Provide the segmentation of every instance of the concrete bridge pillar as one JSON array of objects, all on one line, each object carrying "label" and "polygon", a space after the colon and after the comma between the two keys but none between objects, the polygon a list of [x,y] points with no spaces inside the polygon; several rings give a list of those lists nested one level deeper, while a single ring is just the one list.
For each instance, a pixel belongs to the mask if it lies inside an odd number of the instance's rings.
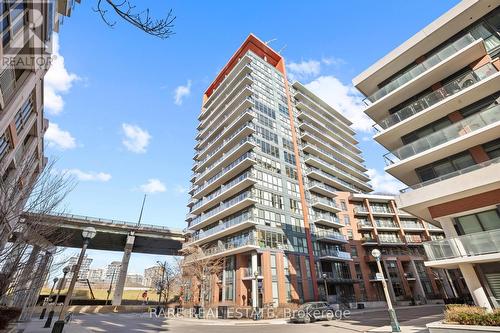
[{"label": "concrete bridge pillar", "polygon": [[112,305],[121,305],[128,269],[128,267],[132,251],[135,240],[135,236],[132,231],[127,237],[126,243],[119,273],[114,292],[113,296]]}]

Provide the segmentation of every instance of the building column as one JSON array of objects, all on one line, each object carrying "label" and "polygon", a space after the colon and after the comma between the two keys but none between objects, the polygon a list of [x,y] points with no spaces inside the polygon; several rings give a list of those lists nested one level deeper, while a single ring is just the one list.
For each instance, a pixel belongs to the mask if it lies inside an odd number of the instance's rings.
[{"label": "building column", "polygon": [[421,281],[420,276],[416,267],[415,263],[413,259],[410,259],[410,264],[412,272],[414,275],[416,279],[415,281],[417,287],[415,291],[422,299],[426,300],[426,295]]},{"label": "building column", "polygon": [[118,277],[113,296],[112,305],[121,305],[124,287],[125,287],[126,278],[128,270],[128,267],[132,251],[135,239],[133,232],[131,232],[127,237],[123,256]]},{"label": "building column", "polygon": [[458,265],[468,288],[471,294],[476,305],[487,309],[488,310],[492,310],[492,308],[487,295],[476,273],[472,264],[468,263],[463,263]]},{"label": "building column", "polygon": [[385,277],[388,281],[387,280],[388,289],[391,299],[395,304],[396,302],[396,298],[392,283],[392,282],[387,265],[385,260],[382,260],[383,268],[385,271],[384,273]]},{"label": "building column", "polygon": [[254,274],[258,269],[258,255],[256,251],[253,251],[251,255],[251,264],[252,270],[251,268],[252,274],[252,306],[253,308],[257,308],[258,304],[258,279],[255,278]]}]

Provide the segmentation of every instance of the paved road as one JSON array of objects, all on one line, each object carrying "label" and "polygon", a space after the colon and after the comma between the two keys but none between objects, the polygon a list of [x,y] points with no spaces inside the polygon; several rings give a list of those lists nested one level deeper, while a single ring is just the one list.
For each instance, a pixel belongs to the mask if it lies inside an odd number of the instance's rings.
[{"label": "paved road", "polygon": [[[260,333],[280,333],[284,331],[294,333],[315,332],[328,332],[343,333],[364,332],[371,329],[389,325],[387,310],[368,310],[366,311],[354,311],[349,319],[340,321],[324,321],[308,324],[288,324],[281,320],[253,322],[233,321],[210,321],[191,319],[177,319],[151,318],[147,315],[139,314],[107,314],[75,315],[74,322],[86,328],[86,332],[108,332],[112,333],[135,332],[150,333],[163,332],[186,333],[221,333],[238,331],[238,333]],[[425,332],[425,323],[440,320],[443,308],[439,306],[423,306],[397,309],[397,314],[402,325],[413,328],[406,332]],[[72,333],[83,332],[79,330],[68,330]]]}]

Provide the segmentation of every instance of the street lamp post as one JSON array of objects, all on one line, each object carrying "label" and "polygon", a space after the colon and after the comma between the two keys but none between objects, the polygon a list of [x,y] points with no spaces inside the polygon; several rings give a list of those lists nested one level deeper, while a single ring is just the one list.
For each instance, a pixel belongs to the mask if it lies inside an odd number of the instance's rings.
[{"label": "street lamp post", "polygon": [[327,279],[326,281],[327,277],[327,275],[328,274],[324,273],[322,275],[324,283],[325,295],[325,301],[328,302],[328,294]]},{"label": "street lamp post", "polygon": [[64,319],[65,313],[66,308],[69,306],[71,299],[78,277],[80,268],[84,258],[85,253],[89,244],[90,240],[94,238],[96,234],[95,228],[91,227],[87,227],[82,230],[83,245],[77,263],[74,267],[73,271],[73,275],[69,286],[65,300],[60,312],[59,316],[58,321],[56,321],[52,330],[52,333],[62,333],[65,323]]},{"label": "street lamp post", "polygon": [[255,289],[256,287],[256,292],[252,294],[254,294],[255,298],[253,301],[255,305],[254,312],[255,312],[254,316],[254,320],[259,320],[260,315],[259,317],[258,294],[258,278],[259,274],[258,269],[255,269],[254,273],[252,274],[254,275],[253,278],[255,280],[254,285]]},{"label": "street lamp post", "polygon": [[56,276],[53,280],[53,284],[51,290],[50,289],[48,300],[43,309],[39,318],[40,319],[44,319],[47,308],[48,302],[49,304],[53,293],[54,287],[55,289],[55,284],[57,283],[58,279]]},{"label": "street lamp post", "polygon": [[63,277],[60,281],[57,294],[53,305],[50,312],[49,312],[47,320],[45,323],[44,328],[50,328],[52,321],[54,313],[54,310],[57,305],[63,284],[66,280],[66,276],[69,272],[70,271],[70,267],[66,265],[63,269]]},{"label": "street lamp post", "polygon": [[116,270],[113,270],[113,273],[111,278],[109,287],[107,291],[107,296],[105,305],[108,305],[108,301],[110,296],[111,290],[112,292],[112,287],[114,279],[116,272]]},{"label": "street lamp post", "polygon": [[387,285],[385,278],[380,261],[381,253],[379,249],[374,249],[371,253],[373,257],[375,257],[377,264],[379,275],[382,279],[381,280],[385,297],[388,305],[388,310],[391,322],[392,332],[401,332],[401,331],[397,317],[391,301]]}]

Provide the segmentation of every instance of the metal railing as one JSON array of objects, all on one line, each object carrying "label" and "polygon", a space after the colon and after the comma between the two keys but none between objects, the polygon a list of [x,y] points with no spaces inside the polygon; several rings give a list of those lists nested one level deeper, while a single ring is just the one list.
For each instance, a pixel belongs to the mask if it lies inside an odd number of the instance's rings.
[{"label": "metal railing", "polygon": [[468,173],[500,162],[500,157],[498,157],[493,159],[464,168],[447,174],[442,176],[438,177],[413,185],[410,187],[400,190],[401,193],[407,193],[413,190],[448,179],[452,178],[459,175]]},{"label": "metal railing", "polygon": [[316,238],[326,238],[333,239],[345,242],[347,242],[347,237],[341,233],[330,230],[316,229],[315,231],[314,229],[313,236],[314,234]]},{"label": "metal railing", "polygon": [[[495,105],[453,124],[410,143],[384,155],[386,162],[393,164],[410,157],[455,139],[473,132],[500,121],[500,105]],[[395,156],[394,160],[388,156]]]},{"label": "metal railing", "polygon": [[220,242],[217,246],[209,248],[205,250],[205,255],[212,255],[221,253],[230,250],[238,248],[245,246],[258,246],[258,243],[256,238],[252,234],[247,237],[238,238],[228,242]]},{"label": "metal railing", "polygon": [[319,251],[319,255],[322,257],[332,257],[344,260],[351,260],[351,254],[347,252],[334,250],[320,249]]},{"label": "metal railing", "polygon": [[237,225],[241,224],[247,221],[253,221],[254,215],[252,210],[246,211],[231,218],[227,219],[217,226],[212,228],[205,231],[201,231],[195,232],[192,236],[191,240],[194,241],[204,238],[231,227]]},{"label": "metal railing", "polygon": [[320,203],[318,204],[323,204],[331,207],[338,208],[338,207],[335,201],[331,199],[327,198],[313,196],[311,199],[311,203],[313,204]]},{"label": "metal railing", "polygon": [[345,181],[318,168],[314,167],[310,167],[306,169],[306,173],[310,173],[315,172],[331,180],[341,184],[349,189],[354,192],[357,193],[364,192],[355,186]]},{"label": "metal railing", "polygon": [[487,231],[469,234],[461,236],[428,242],[423,243],[427,255],[430,260],[441,260],[490,254],[500,252],[500,229]]},{"label": "metal railing", "polygon": [[315,212],[315,213],[313,216],[314,220],[323,220],[331,222],[331,223],[340,224],[339,218],[334,215],[329,213]]},{"label": "metal railing", "polygon": [[310,191],[311,187],[318,187],[323,189],[326,191],[332,192],[334,193],[338,191],[333,187],[331,186],[318,181],[310,181],[308,187]]},{"label": "metal railing", "polygon": [[454,42],[438,51],[434,54],[430,56],[424,61],[408,70],[392,80],[371,95],[364,99],[365,104],[369,105],[380,99],[428,70],[474,42],[475,38],[469,33]]},{"label": "metal railing", "polygon": [[[465,74],[464,74],[457,78],[434,91],[422,97],[385,118],[377,124],[384,130],[408,118],[429,108],[439,102],[466,89],[492,75],[498,71],[489,63],[473,71]],[[377,127],[374,128],[379,131]]]}]

